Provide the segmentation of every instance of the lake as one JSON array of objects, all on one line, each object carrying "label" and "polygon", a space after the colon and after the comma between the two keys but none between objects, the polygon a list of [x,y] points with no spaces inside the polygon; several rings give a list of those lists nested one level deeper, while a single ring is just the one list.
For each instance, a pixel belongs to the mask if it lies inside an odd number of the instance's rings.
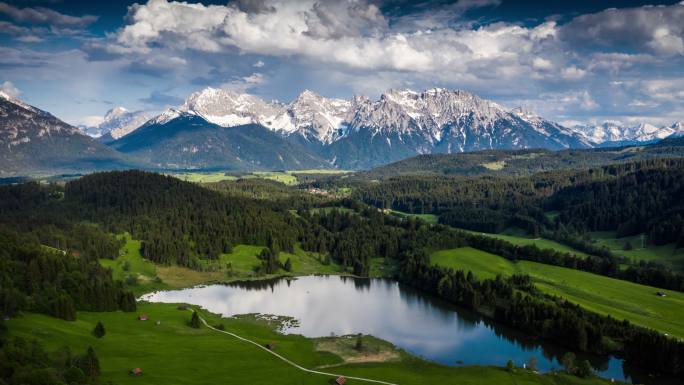
[{"label": "lake", "polygon": [[[180,290],[161,291],[145,295],[140,299],[152,302],[186,303],[200,306],[210,311],[227,317],[239,314],[256,313],[290,316],[300,321],[297,325],[287,328],[282,332],[314,337],[363,333],[384,339],[416,356],[448,365],[489,365],[504,366],[509,359],[521,368],[532,356],[537,358],[539,370],[546,371],[561,367],[559,360],[567,350],[535,340],[486,320],[472,313],[388,279],[363,279],[334,276],[307,276],[294,279],[282,279],[203,286]],[[589,360],[601,376],[630,382],[655,383],[635,370],[624,373],[622,360],[606,356],[584,356],[578,353],[578,358]],[[664,384],[660,378],[658,384]]]}]

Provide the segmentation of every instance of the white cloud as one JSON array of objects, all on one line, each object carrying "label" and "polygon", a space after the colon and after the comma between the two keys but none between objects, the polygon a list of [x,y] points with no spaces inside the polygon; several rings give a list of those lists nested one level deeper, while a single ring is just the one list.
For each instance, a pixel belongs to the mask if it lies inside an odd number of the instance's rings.
[{"label": "white cloud", "polygon": [[8,95],[16,98],[17,96],[18,98],[21,93],[20,91],[12,82],[8,81],[4,81],[0,86],[0,91],[1,91]]},{"label": "white cloud", "polygon": [[585,77],[587,73],[588,72],[575,66],[571,66],[566,68],[565,68],[561,71],[561,75],[564,79],[571,80],[577,80],[581,79]]},{"label": "white cloud", "polygon": [[220,88],[228,89],[237,92],[243,93],[255,87],[265,83],[266,79],[263,74],[259,73],[254,73],[250,75],[242,77],[235,78],[228,82],[221,84]]},{"label": "white cloud", "polygon": [[259,60],[253,64],[253,67],[260,68],[265,66],[265,63],[263,61]]},{"label": "white cloud", "polygon": [[553,65],[551,61],[540,57],[537,57],[533,59],[532,65],[534,69],[541,70],[545,71],[553,69]]},{"label": "white cloud", "polygon": [[263,2],[270,12],[249,13],[237,6],[213,6],[152,0],[148,4],[131,6],[128,17],[129,23],[119,31],[116,38],[118,46],[110,48],[117,51],[149,52],[153,46],[172,46],[208,52],[226,51],[237,48],[240,52],[283,57],[298,55],[321,62],[344,66],[348,68],[420,72],[431,71],[445,71],[446,75],[463,74],[495,64],[499,75],[514,75],[522,72],[523,62],[530,62],[524,57],[540,51],[545,42],[554,38],[556,26],[552,21],[532,28],[500,23],[473,29],[468,28],[458,29],[447,28],[416,30],[407,32],[394,30],[375,4],[362,1],[314,1],[288,2],[269,1]]},{"label": "white cloud", "polygon": [[78,118],[74,120],[72,124],[77,125],[75,126],[95,127],[97,126],[104,121],[104,120],[103,116],[99,115],[90,115],[88,116],[83,116]]}]

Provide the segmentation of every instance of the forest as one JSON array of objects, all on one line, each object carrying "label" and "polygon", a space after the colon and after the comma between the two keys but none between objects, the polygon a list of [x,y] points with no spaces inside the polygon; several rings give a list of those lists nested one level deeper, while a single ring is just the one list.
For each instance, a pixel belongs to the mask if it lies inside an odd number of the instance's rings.
[{"label": "forest", "polygon": [[[519,245],[454,229],[448,223],[480,230],[511,223],[541,232],[572,237],[583,231],[618,227],[619,223],[604,219],[617,214],[618,208],[639,216],[634,228],[620,231],[647,231],[665,239],[681,239],[681,222],[675,214],[680,210],[684,160],[658,159],[578,171],[549,172],[522,178],[492,177],[399,177],[357,188],[349,199],[314,197],[268,182],[218,183],[207,188],[167,176],[139,171],[111,172],[88,175],[62,185],[29,183],[0,187],[1,310],[6,314],[27,310],[74,320],[77,310],[135,310],[135,298],[96,261],[116,257],[121,246],[114,234],[128,232],[141,241],[142,256],[159,264],[199,268],[203,260],[213,260],[239,243],[267,246],[258,256],[265,273],[287,268],[288,262],[277,261],[278,252],[292,250],[295,245],[325,257],[324,263],[336,262],[355,276],[369,276],[372,258],[386,258],[400,267],[396,279],[539,338],[588,353],[621,353],[631,365],[679,376],[684,374],[684,343],[630,323],[594,313],[537,290],[527,276],[478,280],[469,271],[455,271],[430,265],[427,256],[431,251],[470,246],[513,260],[530,260],[680,291],[684,289],[682,276],[652,264],[636,263],[620,268],[627,262],[609,253],[581,256]],[[432,225],[413,217],[402,218],[384,213],[383,208],[439,213],[442,224]],[[619,186],[634,186],[643,199],[636,199]],[[588,215],[576,219],[569,214],[579,206]],[[560,213],[552,220],[545,213],[552,209]],[[262,187],[268,198],[255,196]]]}]

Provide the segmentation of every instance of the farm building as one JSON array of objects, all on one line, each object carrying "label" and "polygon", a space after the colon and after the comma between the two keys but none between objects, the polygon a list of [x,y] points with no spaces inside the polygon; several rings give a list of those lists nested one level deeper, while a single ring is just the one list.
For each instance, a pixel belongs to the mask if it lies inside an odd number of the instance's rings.
[{"label": "farm building", "polygon": [[142,375],[142,369],[140,368],[133,368],[135,369],[131,369],[129,373],[132,376],[138,376]]},{"label": "farm building", "polygon": [[148,320],[148,316],[145,314],[142,314],[138,315],[138,320],[141,321],[146,321]]}]

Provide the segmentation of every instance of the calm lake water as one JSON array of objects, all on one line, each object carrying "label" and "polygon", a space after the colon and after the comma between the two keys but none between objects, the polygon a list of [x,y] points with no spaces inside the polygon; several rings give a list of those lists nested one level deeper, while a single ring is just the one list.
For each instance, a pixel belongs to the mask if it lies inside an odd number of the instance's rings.
[{"label": "calm lake water", "polygon": [[[149,302],[182,303],[198,305],[214,313],[230,316],[238,314],[257,313],[291,316],[300,321],[298,325],[285,329],[284,333],[293,333],[311,337],[364,333],[381,338],[417,356],[448,365],[492,365],[503,366],[510,360],[520,367],[532,357],[537,357],[539,370],[545,371],[561,367],[559,360],[567,350],[533,340],[438,299],[426,295],[387,279],[361,279],[333,276],[307,276],[294,279],[285,279],[204,286],[181,290],[163,291],[147,294],[141,298]],[[622,360],[612,357],[586,357],[578,354],[578,358],[589,359],[601,376],[630,382],[658,384],[669,383],[661,379],[655,380],[623,367]]]}]

